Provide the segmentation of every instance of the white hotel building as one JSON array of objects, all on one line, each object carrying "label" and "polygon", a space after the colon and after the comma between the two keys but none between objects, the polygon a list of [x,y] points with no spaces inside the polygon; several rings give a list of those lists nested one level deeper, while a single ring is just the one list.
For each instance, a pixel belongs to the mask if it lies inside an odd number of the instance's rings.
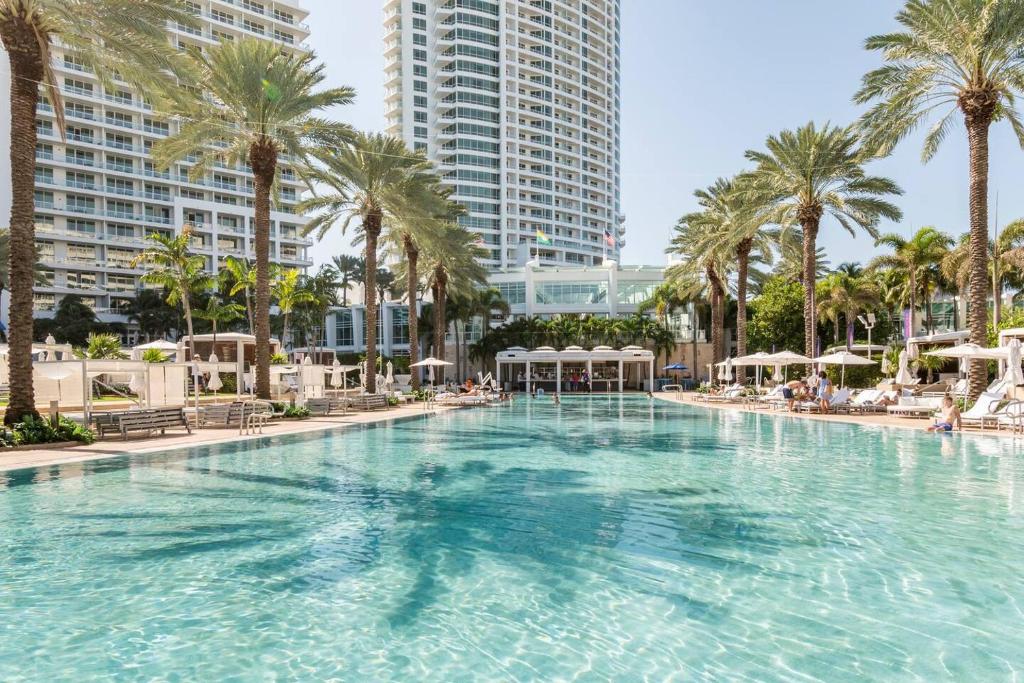
[{"label": "white hotel building", "polygon": [[[542,264],[595,265],[618,258],[624,229],[620,201],[620,0],[386,0],[384,4],[386,107],[388,132],[427,154],[439,166],[456,199],[470,210],[462,224],[479,234],[490,255],[484,264],[495,270],[517,266],[536,256]],[[552,243],[536,244],[538,230]]]},{"label": "white hotel building", "polygon": [[[254,257],[252,176],[243,168],[219,167],[197,183],[187,180],[188,162],[166,171],[157,170],[148,156],[150,146],[173,131],[174,125],[158,118],[144,97],[126,86],[107,89],[77,61],[74,54],[57,46],[54,67],[64,100],[67,125],[66,141],[58,133],[52,103],[44,98],[37,109],[36,196],[36,240],[47,283],[35,289],[37,316],[48,316],[63,296],[76,293],[106,322],[127,322],[125,311],[142,285],[143,270],[129,263],[146,245],[146,236],[154,232],[176,233],[189,224],[194,230],[193,249],[207,258],[207,268],[214,272],[226,256]],[[168,27],[169,39],[179,46],[211,47],[221,41],[257,36],[300,49],[310,33],[299,0],[194,0],[190,3],[200,19],[200,28]],[[271,212],[271,259],[286,266],[304,268],[313,264],[306,252],[311,243],[299,234],[304,221],[292,208],[305,187],[286,168],[279,202]],[[10,141],[9,112],[0,107],[0,140]],[[9,183],[0,183],[0,213],[6,216],[10,208]],[[0,60],[0,88],[8,89],[9,70],[6,58]],[[9,154],[0,150],[0,178],[9,178]]]}]

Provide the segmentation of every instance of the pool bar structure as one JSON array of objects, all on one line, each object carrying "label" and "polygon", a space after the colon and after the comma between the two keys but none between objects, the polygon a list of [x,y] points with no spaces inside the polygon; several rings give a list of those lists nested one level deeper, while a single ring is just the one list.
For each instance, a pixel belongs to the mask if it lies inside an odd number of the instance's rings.
[{"label": "pool bar structure", "polygon": [[[560,351],[546,346],[530,350],[520,347],[513,347],[497,353],[495,378],[499,385],[504,387],[502,378],[514,388],[530,393],[535,389],[542,389],[560,394],[566,390],[574,374],[581,374],[585,369],[591,378],[591,391],[617,392],[622,393],[626,388],[653,391],[655,358],[653,352],[638,346],[627,346],[617,350],[607,346],[596,346],[590,351],[578,346],[569,346]],[[636,366],[635,376],[631,376],[632,366]],[[507,374],[503,375],[503,369],[507,369]]]}]

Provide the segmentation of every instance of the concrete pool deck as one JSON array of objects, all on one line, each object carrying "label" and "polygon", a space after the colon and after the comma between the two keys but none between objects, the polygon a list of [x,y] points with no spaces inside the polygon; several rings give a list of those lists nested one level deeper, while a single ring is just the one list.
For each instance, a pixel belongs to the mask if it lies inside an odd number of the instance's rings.
[{"label": "concrete pool deck", "polygon": [[240,435],[238,429],[194,428],[191,435],[182,428],[170,429],[166,435],[131,437],[126,441],[113,436],[91,444],[56,448],[41,447],[37,449],[0,452],[0,472],[20,469],[81,462],[181,448],[196,447],[222,443],[244,441],[284,435],[309,433],[374,424],[395,420],[429,416],[456,409],[461,406],[436,405],[426,412],[420,403],[409,406],[395,406],[386,410],[359,412],[323,417],[312,417],[301,420],[278,420],[265,426],[262,433]]},{"label": "concrete pool deck", "polygon": [[[887,414],[868,413],[864,414],[834,414],[796,413],[762,408],[758,409],[748,404],[719,402],[711,402],[707,403],[695,400],[700,395],[696,392],[683,392],[677,393],[654,392],[653,396],[660,400],[685,405],[716,410],[762,414],[780,418],[801,419],[838,423],[875,426],[923,431],[932,423],[931,419],[912,417],[900,417]],[[984,430],[976,427],[967,427],[957,434],[1011,438],[1020,439],[1023,435],[1007,429],[997,430],[993,427],[989,427]]]}]

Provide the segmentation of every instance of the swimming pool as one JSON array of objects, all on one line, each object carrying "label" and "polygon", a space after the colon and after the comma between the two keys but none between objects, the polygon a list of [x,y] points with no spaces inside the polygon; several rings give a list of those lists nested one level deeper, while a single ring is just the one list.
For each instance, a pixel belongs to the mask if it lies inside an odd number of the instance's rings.
[{"label": "swimming pool", "polygon": [[334,679],[343,680],[692,680],[696,678],[777,680],[920,679],[1001,680],[1024,671],[1024,453],[1010,441],[925,434],[703,409],[617,396],[528,401],[310,437],[268,440],[262,447],[240,444],[9,473],[0,492],[0,680],[123,679],[200,680]]}]

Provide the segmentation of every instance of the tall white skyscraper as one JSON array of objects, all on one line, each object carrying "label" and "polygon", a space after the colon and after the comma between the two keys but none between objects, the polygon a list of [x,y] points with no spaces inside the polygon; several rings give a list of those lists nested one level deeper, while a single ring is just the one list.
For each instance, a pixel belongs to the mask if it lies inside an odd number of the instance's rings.
[{"label": "tall white skyscraper", "polygon": [[594,265],[618,257],[624,230],[620,199],[620,0],[385,0],[386,113],[391,134],[428,153],[470,214],[461,221],[479,234],[490,253],[486,266],[503,269],[537,256],[542,264]]},{"label": "tall white skyscraper", "polygon": [[[76,293],[106,322],[128,322],[125,314],[140,287],[143,269],[132,267],[131,261],[146,245],[146,236],[154,232],[175,233],[191,225],[194,252],[204,255],[212,272],[227,255],[254,258],[252,176],[242,168],[219,167],[199,182],[188,181],[186,162],[166,172],[156,169],[147,155],[153,143],[171,133],[174,123],[161,120],[147,103],[145,96],[126,87],[105,89],[69,50],[56,47],[54,66],[64,100],[67,124],[66,140],[62,140],[56,127],[52,101],[42,101],[37,109],[36,195],[36,239],[46,283],[35,290],[37,316],[48,316],[63,296]],[[169,38],[176,44],[209,47],[222,41],[254,36],[302,49],[309,32],[299,0],[194,0],[191,4],[202,25],[197,29],[169,26]],[[304,221],[293,209],[305,185],[285,169],[280,198],[271,215],[271,259],[289,267],[303,268],[312,264],[306,253],[311,243],[299,234]],[[0,183],[0,212],[7,216],[10,208],[9,183]],[[1,59],[0,86],[7,91],[10,76],[6,57]],[[0,119],[8,127],[9,112],[0,107]],[[0,153],[0,165],[9,166],[9,153]],[[0,131],[5,145],[9,138],[9,128]],[[9,177],[8,169],[0,166],[0,178]]]}]

